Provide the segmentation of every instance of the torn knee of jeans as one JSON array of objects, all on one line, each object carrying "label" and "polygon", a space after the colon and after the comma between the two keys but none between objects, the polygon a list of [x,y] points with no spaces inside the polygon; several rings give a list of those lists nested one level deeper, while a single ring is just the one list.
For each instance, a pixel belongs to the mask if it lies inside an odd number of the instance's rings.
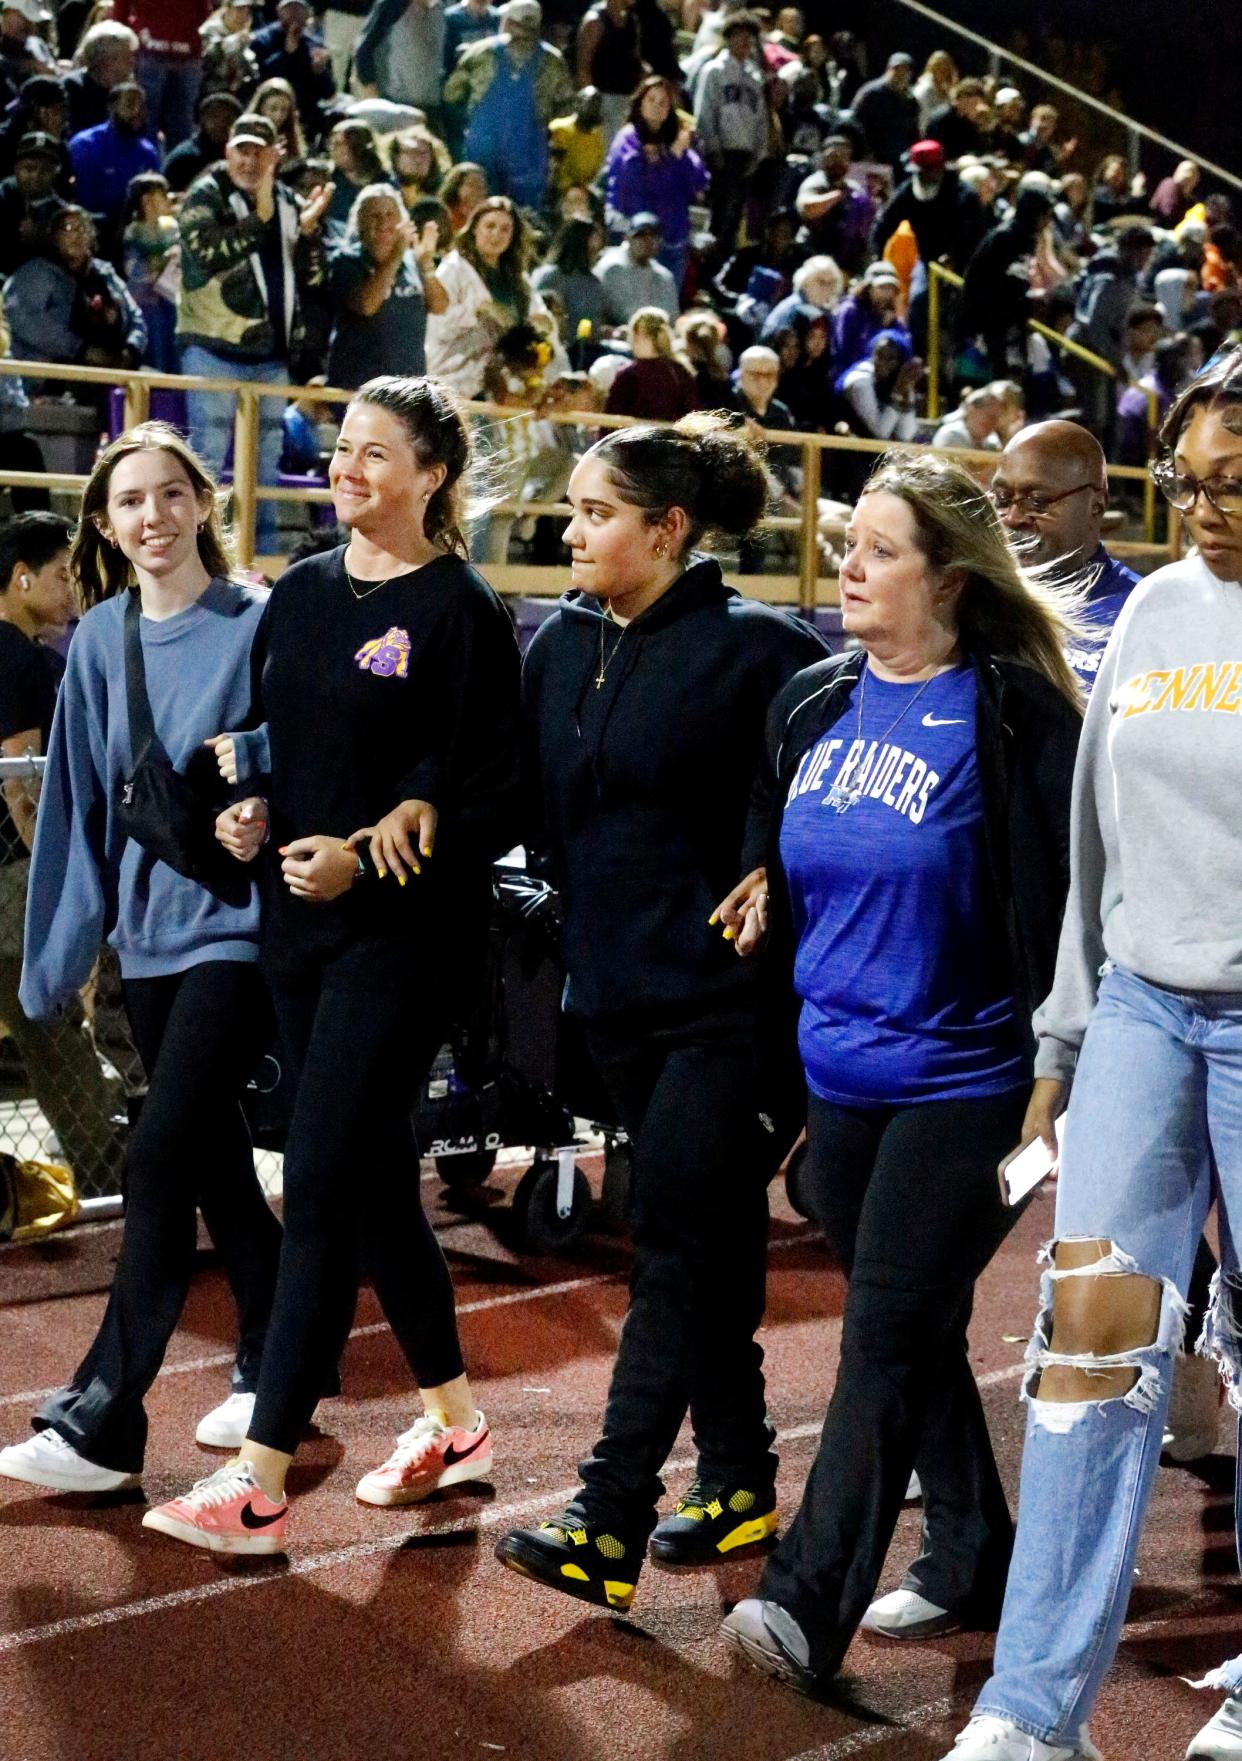
[{"label": "torn knee of jeans", "polygon": [[1242,1412],[1242,1273],[1218,1269],[1212,1278],[1203,1327],[1195,1347],[1196,1352],[1216,1363],[1224,1381],[1229,1401],[1235,1410]]},{"label": "torn knee of jeans", "polygon": [[[1145,1274],[1135,1259],[1112,1241],[1108,1252],[1084,1267],[1061,1269],[1055,1265],[1055,1242],[1048,1242],[1039,1255],[1047,1268],[1042,1274],[1040,1308],[1027,1352],[1022,1394],[1036,1424],[1055,1433],[1065,1433],[1092,1411],[1098,1412],[1119,1402],[1146,1417],[1156,1408],[1172,1359],[1182,1348],[1188,1305],[1170,1279]],[[1139,1276],[1158,1284],[1162,1293],[1156,1336],[1151,1342],[1115,1353],[1064,1353],[1051,1350],[1053,1293],[1056,1283],[1064,1279],[1105,1276]],[[1093,1374],[1110,1383],[1110,1389],[1097,1399],[1058,1402],[1039,1398],[1039,1388],[1043,1372],[1054,1365],[1075,1369],[1089,1380]],[[1114,1371],[1125,1368],[1134,1372],[1133,1384],[1122,1395],[1111,1391],[1115,1384]],[[1232,1346],[1242,1375],[1242,1326],[1236,1325]],[[1234,1282],[1239,1304],[1231,1313],[1233,1321],[1242,1323],[1242,1278]],[[1064,1240],[1099,1239],[1095,1237],[1068,1237]]]}]

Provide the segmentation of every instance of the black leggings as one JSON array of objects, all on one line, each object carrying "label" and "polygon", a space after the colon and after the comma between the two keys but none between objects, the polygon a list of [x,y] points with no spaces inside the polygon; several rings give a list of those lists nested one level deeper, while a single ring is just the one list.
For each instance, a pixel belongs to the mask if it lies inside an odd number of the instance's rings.
[{"label": "black leggings", "polygon": [[807,1146],[798,1193],[808,1214],[820,1222],[849,1274],[837,1381],[800,1511],[765,1568],[759,1593],[791,1611],[809,1638],[812,1669],[828,1677],[835,1672],[876,1589],[916,1457],[924,1488],[925,1550],[906,1582],[939,1606],[998,1614],[1012,1543],[1012,1527],[967,1352],[966,1333],[974,1284],[1020,1213],[1001,1203],[996,1165],[1017,1141],[1030,1090],[1027,1084],[992,1098],[854,1110],[809,1097]]},{"label": "black leggings", "polygon": [[762,1489],[771,1485],[777,1464],[766,1412],[761,1348],[754,1338],[764,1311],[769,1143],[759,1123],[750,1020],[722,1019],[628,1032],[593,1029],[588,1034],[592,1054],[633,1144],[633,1260],[629,1305],[610,1385],[602,1438],[581,1468],[583,1488],[573,1506],[589,1519],[613,1521],[630,1534],[646,1535],[655,1524],[655,1503],[664,1491],[659,1475],[689,1406],[701,1474]]},{"label": "black leggings", "polygon": [[33,1420],[36,1429],[49,1424],[91,1462],[123,1472],[140,1471],[148,1429],[143,1400],[157,1374],[186,1299],[193,1268],[198,1207],[223,1261],[240,1314],[241,1340],[235,1386],[255,1388],[276,1278],[281,1230],[260,1189],[240,1096],[271,1035],[271,1010],[256,965],[215,960],[174,975],[124,982],[125,1004],[149,1088],[127,1152],[124,1232],[114,1280],[100,1330],[69,1385],[47,1401]]},{"label": "black leggings", "polygon": [[250,1436],[253,1441],[290,1455],[295,1451],[351,1329],[362,1269],[369,1273],[382,1309],[420,1387],[437,1386],[463,1373],[451,1278],[441,1249],[421,1206],[419,1155],[411,1124],[411,1108],[443,1037],[443,1009],[428,1002],[425,973],[400,981],[392,951],[377,943],[368,949],[356,946],[300,984],[275,983],[273,993],[283,1046],[297,1087],[284,1161],[284,1237],[275,1299]]}]

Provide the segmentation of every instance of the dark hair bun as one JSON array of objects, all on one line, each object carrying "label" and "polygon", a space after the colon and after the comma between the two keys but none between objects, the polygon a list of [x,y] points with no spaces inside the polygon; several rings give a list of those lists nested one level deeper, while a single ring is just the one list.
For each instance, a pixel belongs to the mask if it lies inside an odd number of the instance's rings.
[{"label": "dark hair bun", "polygon": [[676,424],[675,432],[693,441],[703,460],[702,485],[694,511],[702,525],[703,533],[740,537],[751,531],[765,514],[772,499],[772,482],[765,463],[766,445],[741,419],[727,411],[691,413]]}]

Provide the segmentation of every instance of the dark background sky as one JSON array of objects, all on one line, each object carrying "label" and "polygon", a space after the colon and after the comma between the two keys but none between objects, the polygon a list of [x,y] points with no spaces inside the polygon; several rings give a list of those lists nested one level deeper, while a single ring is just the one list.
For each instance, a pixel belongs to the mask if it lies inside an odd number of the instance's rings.
[{"label": "dark background sky", "polygon": [[[1107,100],[1121,98],[1120,109],[1242,176],[1242,9],[1235,0],[929,0],[941,13],[1051,69]],[[892,0],[806,0],[806,14],[820,30],[852,29],[871,46],[873,72],[881,71],[886,53],[897,47],[910,49],[920,64],[933,47],[949,47],[963,72],[986,72],[985,55]],[[1093,150],[1123,149],[1120,134],[1101,119],[1093,123],[1077,165],[1084,170]],[[1144,167],[1152,177],[1172,169],[1168,155],[1144,149]],[[1029,98],[1059,100],[1055,92],[1035,92],[1032,78],[1015,74],[1014,81]]]}]

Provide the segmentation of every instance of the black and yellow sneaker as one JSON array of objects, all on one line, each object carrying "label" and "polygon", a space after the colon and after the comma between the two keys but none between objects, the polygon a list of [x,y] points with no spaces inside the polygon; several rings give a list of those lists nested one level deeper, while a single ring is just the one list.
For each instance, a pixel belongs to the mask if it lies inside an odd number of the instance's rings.
[{"label": "black and yellow sneaker", "polygon": [[696,1478],[671,1515],[660,1522],[651,1535],[647,1549],[654,1560],[667,1565],[684,1566],[710,1563],[738,1549],[764,1541],[775,1533],[779,1519],[774,1492],[769,1486],[761,1489]]},{"label": "black and yellow sneaker", "polygon": [[632,1602],[643,1559],[642,1546],[623,1539],[605,1524],[592,1522],[568,1510],[541,1523],[536,1529],[516,1529],[505,1534],[496,1545],[495,1556],[508,1569],[572,1596],[619,1611],[626,1611]]}]

